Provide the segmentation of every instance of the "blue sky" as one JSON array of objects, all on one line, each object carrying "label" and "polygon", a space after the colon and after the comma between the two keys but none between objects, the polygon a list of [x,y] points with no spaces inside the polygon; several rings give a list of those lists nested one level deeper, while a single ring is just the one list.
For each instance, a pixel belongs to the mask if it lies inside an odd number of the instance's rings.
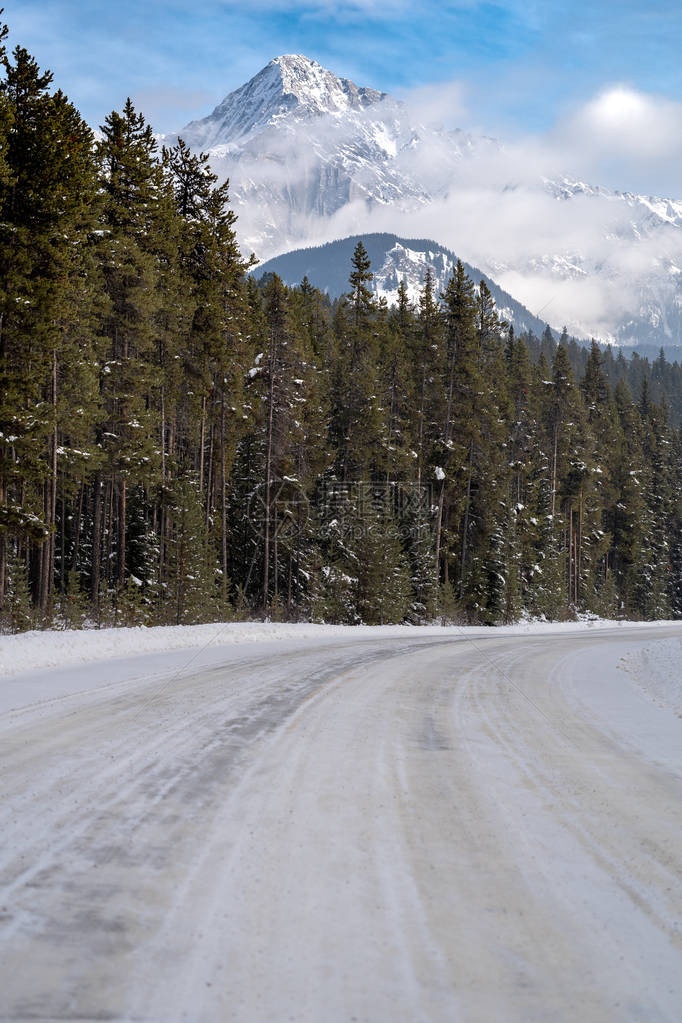
[{"label": "blue sky", "polygon": [[206,114],[216,102],[281,52],[301,52],[361,84],[399,93],[428,84],[457,81],[461,85],[463,125],[497,133],[544,130],[602,88],[617,83],[676,100],[682,97],[682,75],[679,49],[682,32],[682,9],[674,2],[607,2],[518,0],[434,2],[430,0],[346,0],[291,3],[286,0],[197,0],[193,3],[165,0],[4,0],[12,43],[21,43],[55,73],[55,78],[93,126],[130,94],[158,130],[175,130],[192,117]]}]

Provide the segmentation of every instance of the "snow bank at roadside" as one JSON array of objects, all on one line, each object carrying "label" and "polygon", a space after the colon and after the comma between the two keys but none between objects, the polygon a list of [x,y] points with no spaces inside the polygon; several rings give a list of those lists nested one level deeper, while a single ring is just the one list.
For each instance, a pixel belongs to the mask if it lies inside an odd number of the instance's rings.
[{"label": "snow bank at roadside", "polygon": [[[529,622],[493,629],[482,627],[398,626],[347,626],[259,622],[246,622],[184,626],[117,628],[94,630],[33,631],[17,635],[0,635],[0,676],[16,675],[27,672],[117,658],[187,649],[200,649],[245,643],[335,638],[401,637],[417,632],[421,635],[490,635],[502,632],[526,634],[530,633],[561,634],[572,631],[609,629],[632,624],[601,620],[591,620],[561,624]],[[636,623],[645,628],[654,623]],[[680,625],[671,621],[670,626]]]},{"label": "snow bank at roadside", "polygon": [[177,626],[121,628],[109,628],[98,630],[33,631],[15,635],[0,636],[0,676],[94,661],[187,649],[197,649],[231,644],[305,638],[329,627],[308,625],[248,622],[244,623],[219,623],[191,626]]},{"label": "snow bank at roadside", "polygon": [[654,702],[659,706],[672,708],[677,715],[682,717],[682,639],[677,638],[661,639],[650,646],[634,651],[622,658],[622,666],[630,675],[635,684]]}]

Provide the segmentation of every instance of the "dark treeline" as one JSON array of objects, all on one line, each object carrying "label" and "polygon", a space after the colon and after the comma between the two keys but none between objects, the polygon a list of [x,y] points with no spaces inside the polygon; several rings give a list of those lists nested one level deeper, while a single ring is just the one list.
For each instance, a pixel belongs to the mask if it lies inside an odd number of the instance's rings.
[{"label": "dark treeline", "polygon": [[[665,408],[670,423],[678,429],[682,423],[682,367],[677,361],[669,362],[666,358],[664,348],[660,349],[658,356],[652,361],[633,350],[626,359],[623,349],[614,350],[610,345],[601,345],[602,370],[613,391],[621,381],[626,383],[633,395],[640,396],[643,388],[647,389],[647,399]],[[558,342],[566,348],[572,372],[577,381],[584,377],[590,357],[590,348],[568,336],[565,327]],[[524,337],[532,361],[537,363],[542,353],[550,366],[553,360],[556,344],[550,328],[546,327],[541,339],[526,333]]]},{"label": "dark treeline", "polygon": [[204,159],[182,145],[159,151],[149,125],[130,103],[107,118],[97,142],[77,111],[24,49],[17,47],[11,56],[3,52],[0,96],[0,626],[14,630],[53,623],[188,623],[256,613],[346,622],[426,621],[434,618],[495,623],[528,614],[563,617],[581,610],[646,619],[682,613],[680,370],[662,359],[649,363],[532,335],[518,337],[500,320],[485,284],[476,287],[459,264],[441,296],[427,276],[415,308],[402,285],[395,309],[372,300],[371,267],[361,244],[354,253],[347,297],[333,304],[307,283],[290,290],[276,276],[256,283],[238,249],[226,183],[220,186]]}]

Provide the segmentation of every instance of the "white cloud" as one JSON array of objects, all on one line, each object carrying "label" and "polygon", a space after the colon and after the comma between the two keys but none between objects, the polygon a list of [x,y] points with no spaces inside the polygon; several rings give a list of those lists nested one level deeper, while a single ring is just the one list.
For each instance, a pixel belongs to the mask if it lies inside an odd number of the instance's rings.
[{"label": "white cloud", "polygon": [[602,91],[577,112],[568,124],[577,140],[588,140],[597,152],[612,150],[621,155],[655,157],[669,157],[678,149],[680,132],[682,125],[682,105],[643,94],[625,86],[616,85]]},{"label": "white cloud", "polygon": [[467,105],[468,87],[458,80],[434,85],[429,85],[413,89],[405,93],[401,97],[417,119],[429,124],[439,125],[449,128],[457,128],[468,115]]},{"label": "white cloud", "polygon": [[[648,205],[619,200],[604,191],[566,197],[546,185],[563,177],[645,193],[655,190],[640,186],[648,165],[677,176],[681,106],[619,86],[603,90],[546,133],[496,142],[480,139],[469,149],[465,135],[458,135],[459,154],[448,130],[432,130],[455,110],[464,114],[464,91],[457,81],[446,87],[421,90],[407,96],[408,115],[396,112],[403,136],[394,156],[387,160],[382,172],[412,182],[413,190],[401,203],[367,204],[355,190],[337,212],[308,208],[303,184],[291,209],[291,181],[310,182],[316,163],[313,146],[292,145],[292,137],[269,140],[268,149],[276,158],[268,163],[267,179],[274,199],[271,226],[277,232],[286,218],[286,236],[275,246],[279,250],[364,232],[386,231],[409,237],[432,238],[489,274],[537,315],[581,335],[608,336],[616,323],[628,317],[637,318],[651,288],[673,290],[677,284],[667,271],[670,262],[682,267],[682,204],[671,212],[679,217],[680,226],[662,226]],[[241,228],[247,234],[269,229],[262,216],[268,211],[250,204],[240,210]],[[337,124],[325,140],[317,139],[324,154],[352,144]],[[241,160],[242,172],[260,179],[258,165]],[[263,233],[255,246],[262,256],[273,254]],[[277,190],[286,190],[290,199],[278,205]],[[419,198],[419,188],[435,199],[428,203]]]},{"label": "white cloud", "polygon": [[617,188],[653,194],[673,194],[680,189],[679,165],[682,158],[682,104],[657,95],[644,93],[625,85],[616,84],[607,87],[556,125],[547,142],[561,152],[565,162],[584,167],[586,175]]}]

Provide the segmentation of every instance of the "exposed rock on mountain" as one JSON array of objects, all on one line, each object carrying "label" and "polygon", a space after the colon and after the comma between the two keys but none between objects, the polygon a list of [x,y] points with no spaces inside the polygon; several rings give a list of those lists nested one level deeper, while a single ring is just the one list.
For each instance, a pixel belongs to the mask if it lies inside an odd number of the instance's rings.
[{"label": "exposed rock on mountain", "polygon": [[620,192],[564,178],[544,178],[531,167],[523,181],[513,180],[519,167],[512,168],[503,147],[494,140],[425,123],[414,110],[385,93],[355,85],[302,55],[278,56],[247,83],[228,95],[207,118],[190,123],[180,134],[195,149],[207,151],[218,174],[229,177],[242,246],[262,259],[311,243],[319,243],[354,233],[399,230],[402,236],[427,234],[480,267],[534,312],[579,334],[630,344],[677,345],[682,343],[682,201]]}]

